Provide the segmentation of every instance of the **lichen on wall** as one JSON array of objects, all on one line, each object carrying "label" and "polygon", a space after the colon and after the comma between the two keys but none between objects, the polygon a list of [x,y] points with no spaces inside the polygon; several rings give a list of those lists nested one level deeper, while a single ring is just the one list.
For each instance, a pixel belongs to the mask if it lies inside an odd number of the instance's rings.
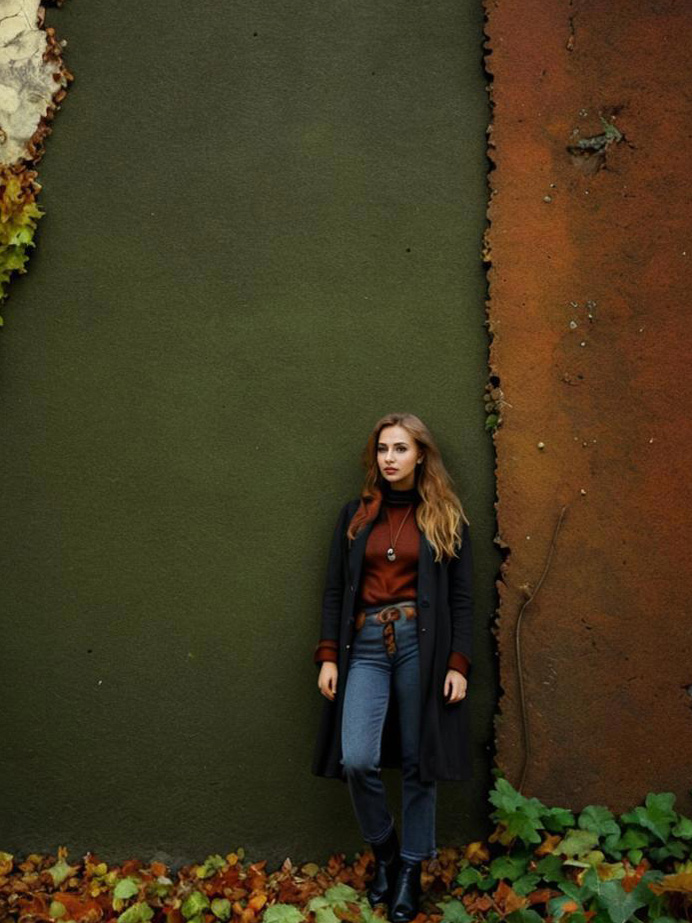
[{"label": "lichen on wall", "polygon": [[37,221],[44,212],[35,201],[41,188],[37,180],[37,172],[28,165],[38,163],[44,152],[43,142],[51,130],[50,124],[74,76],[64,66],[61,54],[65,41],[58,42],[52,28],[44,28],[45,8],[36,0],[3,0],[0,10],[0,302],[7,297],[7,287],[13,272],[25,273],[29,247],[35,246],[34,237]]}]

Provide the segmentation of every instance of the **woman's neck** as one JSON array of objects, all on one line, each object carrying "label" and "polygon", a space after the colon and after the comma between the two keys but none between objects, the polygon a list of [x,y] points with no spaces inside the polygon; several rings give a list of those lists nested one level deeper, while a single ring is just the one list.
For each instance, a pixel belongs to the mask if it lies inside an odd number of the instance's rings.
[{"label": "woman's neck", "polygon": [[415,484],[412,488],[398,489],[394,487],[387,481],[383,481],[382,486],[383,502],[392,505],[407,505],[413,502],[418,502],[420,499],[420,495]]}]

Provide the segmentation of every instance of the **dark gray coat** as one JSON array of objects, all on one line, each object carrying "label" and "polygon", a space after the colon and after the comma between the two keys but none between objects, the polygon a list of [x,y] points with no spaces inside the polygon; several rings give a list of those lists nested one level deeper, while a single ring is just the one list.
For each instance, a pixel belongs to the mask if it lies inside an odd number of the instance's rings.
[{"label": "dark gray coat", "polygon": [[[472,596],[472,559],[468,525],[463,522],[462,547],[457,557],[434,563],[434,549],[421,531],[417,596],[418,610],[417,624],[420,652],[421,698],[422,714],[419,756],[421,781],[471,779],[470,741],[467,697],[450,705],[444,699],[444,683],[450,651],[457,651],[472,660],[473,601]],[[365,546],[374,522],[369,523],[356,537],[349,548],[346,531],[359,503],[359,498],[348,502],[341,509],[330,549],[322,608],[320,640],[337,640],[339,645],[337,691],[334,701],[324,698],[312,765],[313,774],[347,781],[341,759],[341,727],[344,697],[354,630],[355,610]],[[381,766],[401,769],[401,752],[398,708],[395,695],[391,693],[382,737]]]}]

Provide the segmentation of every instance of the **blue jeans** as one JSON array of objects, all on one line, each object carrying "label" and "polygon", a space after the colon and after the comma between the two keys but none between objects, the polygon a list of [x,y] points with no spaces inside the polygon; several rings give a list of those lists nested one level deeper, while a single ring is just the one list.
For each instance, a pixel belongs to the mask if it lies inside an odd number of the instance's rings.
[{"label": "blue jeans", "polygon": [[[385,626],[374,617],[384,606],[367,606],[364,624],[354,635],[344,698],[342,729],[342,757],[354,810],[365,840],[376,845],[387,839],[395,823],[388,809],[380,764],[382,735],[392,684],[399,707],[402,760],[402,814],[401,857],[410,861],[437,857],[435,842],[436,800],[436,782],[422,782],[418,776],[418,756],[421,719],[419,649],[416,617],[407,618],[403,615]],[[383,633],[385,627],[390,638],[386,641]],[[407,599],[406,605],[416,605]]]}]

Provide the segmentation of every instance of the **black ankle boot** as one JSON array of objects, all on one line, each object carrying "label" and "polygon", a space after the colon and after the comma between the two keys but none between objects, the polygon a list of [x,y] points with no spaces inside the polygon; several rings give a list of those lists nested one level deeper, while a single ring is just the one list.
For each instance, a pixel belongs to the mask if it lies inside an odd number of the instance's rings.
[{"label": "black ankle boot", "polygon": [[389,905],[391,892],[396,881],[401,862],[399,854],[399,843],[396,829],[393,827],[388,839],[379,844],[370,843],[376,862],[374,875],[368,886],[367,895],[369,902],[373,908],[379,903],[385,903]]},{"label": "black ankle boot", "polygon": [[391,897],[389,920],[393,923],[408,923],[416,917],[419,912],[419,900],[422,892],[421,879],[422,861],[411,862],[402,858],[401,865]]}]

